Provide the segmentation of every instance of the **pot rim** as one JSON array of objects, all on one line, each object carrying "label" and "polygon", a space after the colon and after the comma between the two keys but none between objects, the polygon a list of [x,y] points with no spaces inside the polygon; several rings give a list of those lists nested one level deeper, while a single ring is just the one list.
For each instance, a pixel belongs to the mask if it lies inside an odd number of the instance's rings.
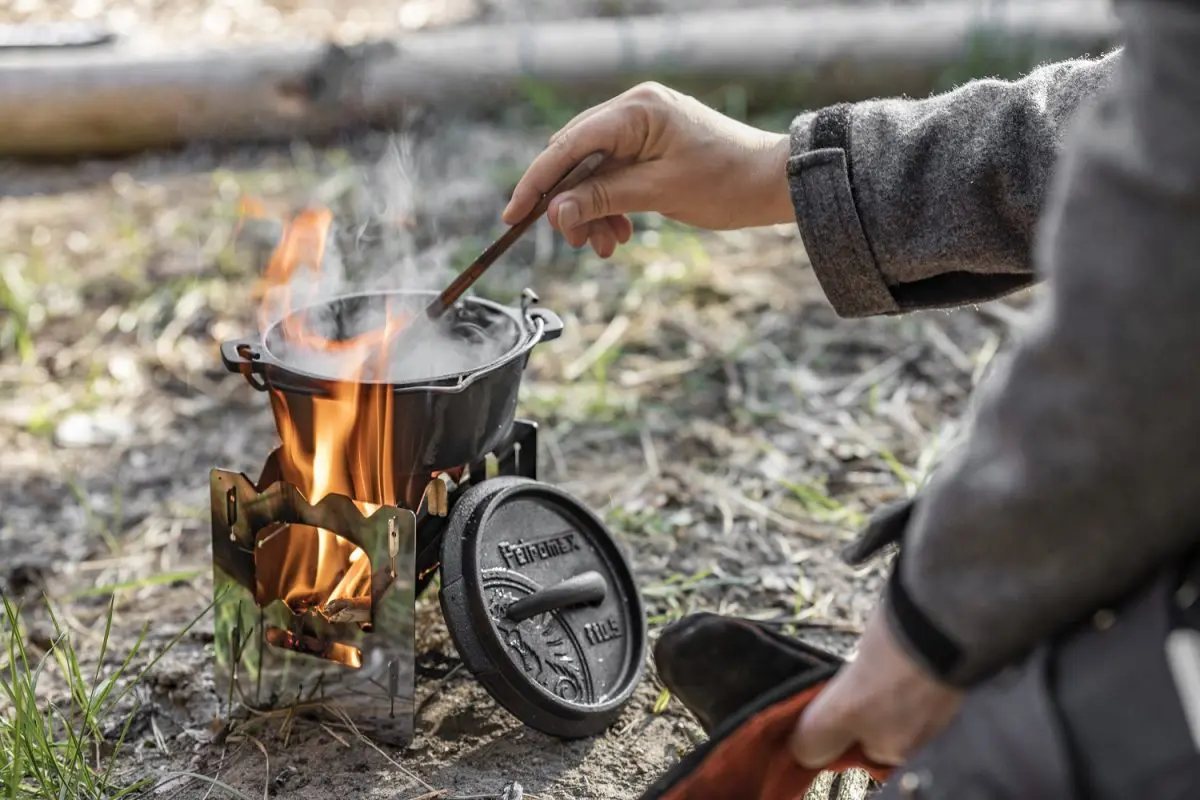
[{"label": "pot rim", "polygon": [[518,340],[507,352],[495,359],[472,369],[408,381],[392,381],[384,379],[356,381],[309,372],[288,364],[272,352],[267,344],[268,338],[286,319],[309,310],[360,297],[415,296],[435,297],[439,292],[432,290],[371,290],[340,295],[303,306],[273,322],[257,339],[261,353],[251,357],[263,364],[264,372],[276,374],[265,376],[269,387],[282,391],[296,390],[300,388],[287,385],[292,378],[327,386],[342,385],[351,383],[363,386],[389,386],[393,391],[412,392],[419,391],[458,392],[480,379],[504,367],[525,355],[545,337],[548,322],[542,315],[543,309],[533,308],[516,309],[491,300],[474,296],[465,297],[460,301],[483,306],[503,314],[515,322],[520,332]]}]

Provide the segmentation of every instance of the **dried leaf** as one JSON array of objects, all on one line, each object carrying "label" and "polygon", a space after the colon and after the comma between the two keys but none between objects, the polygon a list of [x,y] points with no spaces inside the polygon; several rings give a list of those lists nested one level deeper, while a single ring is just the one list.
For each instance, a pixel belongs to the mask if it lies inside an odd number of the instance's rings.
[{"label": "dried leaf", "polygon": [[652,710],[655,715],[661,714],[666,709],[670,702],[671,698],[671,694],[669,690],[664,687],[657,698]]}]

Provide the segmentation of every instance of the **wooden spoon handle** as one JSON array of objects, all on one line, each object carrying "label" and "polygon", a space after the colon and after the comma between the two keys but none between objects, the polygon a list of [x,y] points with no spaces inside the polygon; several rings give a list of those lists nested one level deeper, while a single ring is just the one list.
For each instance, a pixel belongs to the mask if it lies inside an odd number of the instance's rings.
[{"label": "wooden spoon handle", "polygon": [[542,195],[535,207],[524,219],[516,224],[519,225],[534,221],[547,211],[551,200],[559,194],[574,188],[592,175],[599,167],[607,157],[607,153],[600,151],[592,153],[583,159],[552,187]]},{"label": "wooden spoon handle", "polygon": [[425,314],[430,320],[436,320],[460,298],[462,294],[546,212],[554,197],[577,186],[593,174],[607,156],[605,152],[597,151],[584,158],[542,196],[532,210],[483,251],[480,256],[447,286],[439,296],[426,307]]},{"label": "wooden spoon handle", "polygon": [[608,155],[602,151],[597,151],[587,156],[539,198],[538,202],[530,212],[490,245],[436,297],[428,303],[423,312],[390,334],[384,345],[401,353],[411,350],[428,330],[497,259],[544,214],[555,196],[577,186],[594,173]]}]

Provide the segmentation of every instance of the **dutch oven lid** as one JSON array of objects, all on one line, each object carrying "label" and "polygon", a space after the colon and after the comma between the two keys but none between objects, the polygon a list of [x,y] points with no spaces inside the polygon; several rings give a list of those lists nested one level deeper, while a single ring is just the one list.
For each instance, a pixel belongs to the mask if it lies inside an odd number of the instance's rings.
[{"label": "dutch oven lid", "polygon": [[497,477],[471,487],[455,505],[443,540],[441,606],[454,644],[467,667],[496,700],[528,726],[563,739],[599,734],[615,720],[640,681],[647,649],[643,607],[629,566],[602,522],[581,503],[557,487],[522,478]]}]

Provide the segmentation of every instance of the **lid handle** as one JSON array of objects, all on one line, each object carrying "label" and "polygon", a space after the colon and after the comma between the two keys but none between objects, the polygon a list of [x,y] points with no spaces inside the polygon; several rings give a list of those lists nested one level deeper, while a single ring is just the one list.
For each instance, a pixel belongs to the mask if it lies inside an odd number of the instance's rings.
[{"label": "lid handle", "polygon": [[545,588],[514,602],[508,607],[506,615],[509,620],[518,623],[545,612],[583,605],[597,604],[603,601],[607,592],[607,585],[602,575],[595,571],[588,571],[562,581],[554,586]]}]

